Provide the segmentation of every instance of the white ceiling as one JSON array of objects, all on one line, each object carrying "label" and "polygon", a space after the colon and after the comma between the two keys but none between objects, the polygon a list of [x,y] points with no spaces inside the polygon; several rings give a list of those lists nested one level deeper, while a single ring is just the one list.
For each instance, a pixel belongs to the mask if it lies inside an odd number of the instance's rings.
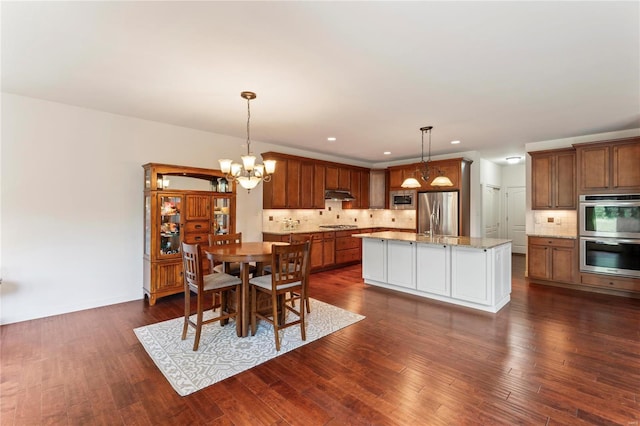
[{"label": "white ceiling", "polygon": [[[239,95],[242,90],[252,90],[259,96],[251,104],[251,140],[332,154],[370,164],[420,157],[420,127],[432,124],[432,155],[478,150],[483,157],[497,162],[512,154],[523,154],[526,143],[640,127],[640,2],[627,2],[10,2],[2,1],[2,91],[223,134],[246,137],[246,102]],[[327,136],[336,136],[337,142],[327,143]],[[463,142],[455,146],[448,143],[456,138]]]}]

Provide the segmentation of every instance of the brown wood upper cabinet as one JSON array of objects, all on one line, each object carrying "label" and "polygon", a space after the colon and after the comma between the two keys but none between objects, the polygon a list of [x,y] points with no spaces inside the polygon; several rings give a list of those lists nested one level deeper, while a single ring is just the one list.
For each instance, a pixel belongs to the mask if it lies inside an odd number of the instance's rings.
[{"label": "brown wood upper cabinet", "polygon": [[343,209],[369,209],[369,171],[365,170],[352,170],[350,174],[351,180],[350,187],[350,191],[356,200],[345,202],[342,205]]},{"label": "brown wood upper cabinet", "polygon": [[327,165],[326,168],[325,184],[325,188],[331,190],[347,190],[347,191],[351,189],[351,174],[352,172],[350,168],[337,165]]},{"label": "brown wood upper cabinet", "polygon": [[300,204],[307,206],[312,206],[314,202],[314,195],[313,191],[314,179],[314,167],[313,163],[308,162],[304,162],[301,164],[300,175],[300,188],[303,188],[300,192]]},{"label": "brown wood upper cabinet", "polygon": [[313,201],[310,207],[317,209],[323,209],[325,206],[325,179],[326,169],[324,165],[315,163],[314,166],[314,171],[312,191],[313,195]]},{"label": "brown wood upper cabinet", "polygon": [[[460,158],[440,160],[429,162],[430,173],[428,182],[423,181],[419,172],[422,168],[421,163],[413,163],[408,165],[394,166],[389,168],[389,184],[390,190],[402,190],[401,185],[405,179],[412,177],[416,178],[421,185],[418,191],[431,191],[440,189],[451,190],[460,190],[463,185],[461,177],[466,168],[472,163],[470,161]],[[430,185],[439,174],[438,171],[449,178],[452,182],[454,186],[442,188]]]},{"label": "brown wood upper cabinet", "polygon": [[339,186],[339,168],[336,166],[325,166],[325,189],[330,189],[337,190]]},{"label": "brown wood upper cabinet", "polygon": [[416,178],[422,184],[420,177],[416,170],[418,166],[417,164],[412,164],[410,165],[405,165],[393,167],[389,167],[389,185],[390,189],[395,190],[403,189],[400,187],[406,178],[412,177]]},{"label": "brown wood upper cabinet", "polygon": [[576,153],[573,148],[556,150],[530,152],[532,164],[532,209],[543,210],[551,209],[564,210],[576,210]]},{"label": "brown wood upper cabinet", "polygon": [[325,189],[346,190],[355,192],[356,201],[343,207],[348,208],[368,208],[369,192],[369,173],[368,169],[285,154],[272,152],[262,153],[263,160],[270,159],[276,160],[276,169],[269,182],[264,182],[263,193],[263,209],[278,209],[282,208],[295,209],[323,209],[325,205]]},{"label": "brown wood upper cabinet", "polygon": [[263,159],[271,159],[276,160],[276,169],[271,178],[270,182],[264,182],[263,195],[263,208],[300,208],[301,204],[301,197],[300,193],[301,183],[301,161],[297,159],[263,155]]},{"label": "brown wood upper cabinet", "polygon": [[619,193],[640,192],[640,137],[627,138],[593,143],[575,144],[577,154],[579,190],[580,194],[599,193]]}]

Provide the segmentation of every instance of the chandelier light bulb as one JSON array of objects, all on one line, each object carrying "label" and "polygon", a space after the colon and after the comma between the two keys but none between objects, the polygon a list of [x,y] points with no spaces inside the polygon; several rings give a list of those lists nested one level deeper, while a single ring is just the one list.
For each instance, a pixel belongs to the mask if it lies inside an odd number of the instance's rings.
[{"label": "chandelier light bulb", "polygon": [[245,170],[249,171],[253,170],[255,163],[256,157],[252,155],[244,155],[246,156],[241,156],[241,157]]},{"label": "chandelier light bulb", "polygon": [[264,163],[266,173],[270,175],[271,174],[275,172],[276,160],[265,160]]},{"label": "chandelier light bulb", "polygon": [[221,168],[222,173],[229,174],[229,173],[231,169],[232,160],[230,159],[221,159],[219,160],[220,166],[220,170]]}]

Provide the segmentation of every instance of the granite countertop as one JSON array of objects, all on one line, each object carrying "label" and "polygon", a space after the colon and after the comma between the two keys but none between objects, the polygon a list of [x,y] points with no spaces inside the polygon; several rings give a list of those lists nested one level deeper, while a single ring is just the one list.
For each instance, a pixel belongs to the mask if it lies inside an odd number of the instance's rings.
[{"label": "granite countertop", "polygon": [[439,236],[429,236],[413,233],[386,231],[384,232],[378,232],[352,235],[355,237],[383,239],[392,240],[407,241],[419,243],[430,244],[460,246],[483,249],[488,249],[509,243],[513,240],[507,239],[485,238],[479,238],[463,236],[461,237]]},{"label": "granite countertop", "polygon": [[527,234],[528,237],[533,237],[552,238],[572,239],[577,239],[577,236],[573,235],[561,235],[541,234]]},{"label": "granite countertop", "polygon": [[[390,227],[374,226],[362,226],[339,228],[323,228],[319,226],[315,226],[311,227],[305,227],[293,230],[285,231],[281,230],[275,231],[263,231],[264,233],[276,235],[284,235],[306,233],[331,232],[342,231],[356,231],[365,229],[388,228]],[[400,229],[406,229],[404,228],[397,228]]]}]

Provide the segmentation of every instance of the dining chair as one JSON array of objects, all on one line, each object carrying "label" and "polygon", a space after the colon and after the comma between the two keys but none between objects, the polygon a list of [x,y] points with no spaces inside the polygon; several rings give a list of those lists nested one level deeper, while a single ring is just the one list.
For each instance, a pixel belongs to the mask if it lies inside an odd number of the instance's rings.
[{"label": "dining chair", "polygon": [[[311,313],[310,306],[308,286],[308,283],[310,275],[311,262],[309,260],[306,266],[308,270],[304,272],[303,278],[304,294],[305,294],[304,301],[306,305],[306,309],[307,313]],[[292,233],[290,236],[290,243],[294,243],[309,242],[309,258],[311,252],[312,238],[310,234],[296,234]],[[299,300],[302,299],[302,295],[294,291],[290,291],[290,296],[293,306],[295,306],[295,300]]]},{"label": "dining chair", "polygon": [[[242,232],[237,233],[217,235],[219,234],[208,234],[208,240],[210,246],[230,244],[237,244],[242,242]],[[237,262],[224,262],[222,263],[211,266],[213,271],[226,273],[239,277],[241,272],[241,265]],[[249,265],[249,274],[255,274],[256,268],[254,265]]]},{"label": "dining chair", "polygon": [[[276,351],[280,351],[280,340],[279,331],[292,326],[299,325],[302,341],[306,340],[305,323],[305,313],[304,304],[300,302],[300,309],[292,305],[292,298],[287,298],[287,293],[294,292],[300,295],[300,301],[305,299],[305,275],[308,271],[310,241],[285,245],[273,245],[271,262],[272,274],[255,277],[249,281],[251,296],[251,333],[255,336],[257,328],[257,319],[265,320],[273,326],[275,339]],[[263,293],[271,297],[271,312],[262,312],[257,309],[258,293]],[[287,312],[291,312],[296,315],[297,319],[287,322]]]},{"label": "dining chair", "polygon": [[[237,315],[239,311],[238,306],[242,282],[240,278],[224,273],[215,272],[206,275],[202,274],[201,249],[200,244],[189,244],[182,242],[183,269],[185,301],[185,311],[182,340],[186,339],[189,326],[193,326],[196,331],[193,350],[198,350],[201,333],[203,325],[218,321],[223,325],[230,319],[234,317],[238,321]],[[204,321],[205,300],[206,296],[211,296],[213,317]],[[194,313],[191,308],[191,292],[196,293],[196,318],[194,322],[191,317]],[[220,299],[220,313],[216,317],[213,306],[217,294]],[[235,291],[235,306],[231,309],[229,302],[229,291]]]},{"label": "dining chair", "polygon": [[[311,244],[312,238],[310,234],[306,234],[290,233],[289,238],[289,243],[293,243],[310,242],[310,248]],[[308,280],[310,273],[310,267],[311,265],[309,261],[307,264],[309,271],[306,271],[305,276],[304,282],[303,284],[305,288],[305,300],[307,313],[310,313],[310,306],[308,288]],[[289,297],[293,306],[295,306],[295,301],[301,299],[301,295],[296,293],[292,291]],[[264,274],[271,274],[271,265],[264,265]]]}]

